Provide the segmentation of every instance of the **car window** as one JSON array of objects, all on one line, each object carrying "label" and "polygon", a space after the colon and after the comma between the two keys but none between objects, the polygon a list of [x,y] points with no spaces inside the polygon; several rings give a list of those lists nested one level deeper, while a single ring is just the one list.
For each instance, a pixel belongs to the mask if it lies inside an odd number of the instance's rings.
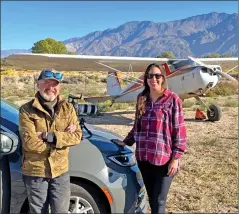
[{"label": "car window", "polygon": [[14,104],[1,98],[1,117],[7,120],[12,122],[13,123],[18,124],[19,118],[19,114],[18,107],[14,106]]},{"label": "car window", "polygon": [[20,109],[18,108],[20,107],[15,104],[5,99],[1,98],[1,102],[2,101],[16,109]]}]

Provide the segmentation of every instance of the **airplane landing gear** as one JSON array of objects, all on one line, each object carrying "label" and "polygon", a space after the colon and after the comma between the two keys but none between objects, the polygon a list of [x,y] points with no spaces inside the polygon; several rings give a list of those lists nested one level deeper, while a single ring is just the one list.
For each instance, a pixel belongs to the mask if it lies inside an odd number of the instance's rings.
[{"label": "airplane landing gear", "polygon": [[212,105],[210,105],[208,111],[207,109],[207,114],[208,120],[213,121],[219,121],[221,117],[221,109],[218,105],[214,104]]},{"label": "airplane landing gear", "polygon": [[209,106],[205,105],[207,104],[203,102],[200,98],[201,97],[195,97],[195,99],[204,105],[207,109],[207,116],[208,120],[213,122],[215,121],[219,121],[221,117],[221,109],[218,105],[214,104],[213,104]]}]

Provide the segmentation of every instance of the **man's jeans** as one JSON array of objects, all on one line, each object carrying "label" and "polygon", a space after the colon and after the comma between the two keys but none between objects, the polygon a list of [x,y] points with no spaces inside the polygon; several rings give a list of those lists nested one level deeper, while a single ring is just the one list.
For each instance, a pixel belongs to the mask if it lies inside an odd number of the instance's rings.
[{"label": "man's jeans", "polygon": [[44,214],[48,213],[49,204],[51,208],[51,213],[68,213],[69,206],[70,200],[70,177],[68,172],[54,178],[45,178],[30,176],[23,175],[23,180],[27,190],[28,199],[29,203],[29,212],[31,213]]}]

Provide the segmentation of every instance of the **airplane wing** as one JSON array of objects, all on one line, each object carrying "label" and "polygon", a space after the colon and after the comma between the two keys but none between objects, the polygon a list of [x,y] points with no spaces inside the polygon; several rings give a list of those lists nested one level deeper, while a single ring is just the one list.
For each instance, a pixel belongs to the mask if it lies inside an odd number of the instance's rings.
[{"label": "airplane wing", "polygon": [[187,60],[185,59],[180,59],[158,58],[134,57],[128,57],[106,56],[77,55],[55,54],[39,54],[25,53],[23,54],[17,54],[11,55],[6,58],[7,63],[11,64],[16,68],[23,69],[40,70],[46,68],[52,68],[56,70],[63,71],[109,71],[109,70],[125,72],[131,71],[132,72],[144,72],[147,66],[151,63],[157,63],[161,64],[167,62],[182,60]]},{"label": "airplane wing", "polygon": [[233,57],[229,58],[195,58],[198,60],[206,64],[213,65],[220,65],[223,71],[226,72],[234,67],[236,67],[238,64],[238,57]]}]

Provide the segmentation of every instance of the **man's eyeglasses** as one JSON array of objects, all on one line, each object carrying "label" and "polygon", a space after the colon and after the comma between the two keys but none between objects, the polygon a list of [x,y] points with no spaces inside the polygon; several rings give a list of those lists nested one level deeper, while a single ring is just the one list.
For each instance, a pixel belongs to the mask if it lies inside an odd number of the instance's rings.
[{"label": "man's eyeglasses", "polygon": [[148,79],[152,79],[154,77],[157,79],[159,79],[163,77],[163,75],[161,74],[148,74],[147,77]]},{"label": "man's eyeglasses", "polygon": [[62,79],[63,75],[62,73],[57,73],[59,72],[55,73],[51,71],[45,70],[43,74],[45,77],[50,78],[54,77],[55,79],[60,80]]}]

